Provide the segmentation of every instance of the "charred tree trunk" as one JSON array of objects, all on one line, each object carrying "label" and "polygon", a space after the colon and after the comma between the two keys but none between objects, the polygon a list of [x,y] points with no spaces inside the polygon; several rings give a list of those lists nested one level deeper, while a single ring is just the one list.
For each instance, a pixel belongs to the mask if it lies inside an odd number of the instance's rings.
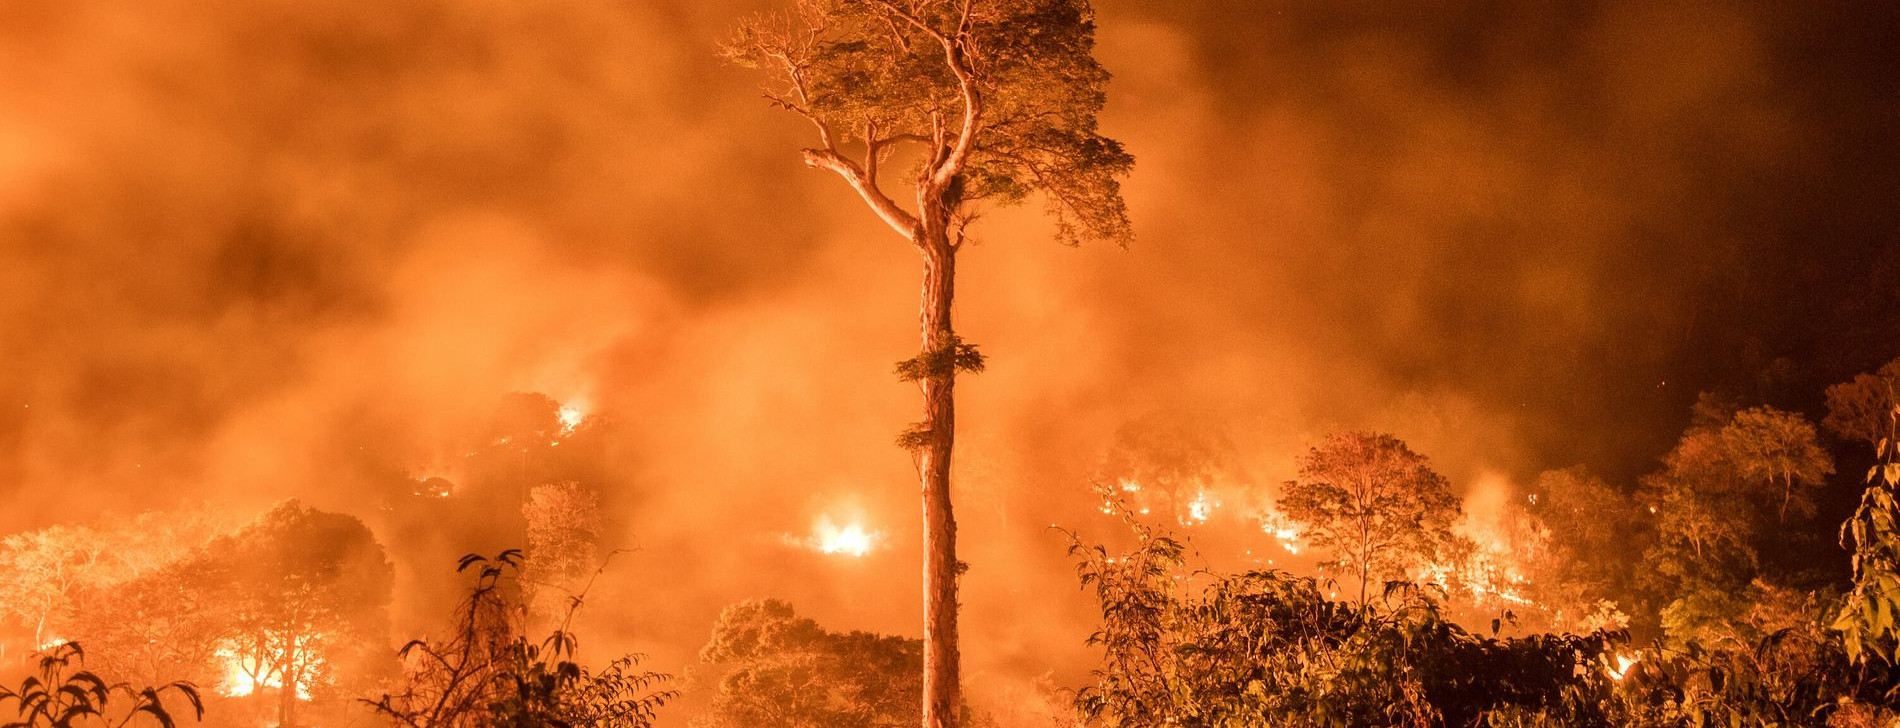
[{"label": "charred tree trunk", "polygon": [[951,465],[955,431],[954,389],[959,341],[952,324],[956,249],[949,240],[947,205],[927,205],[917,241],[924,262],[920,318],[923,376],[919,379],[925,414],[918,430],[917,454],[923,506],[925,565],[925,600],[923,728],[954,728],[959,724],[960,692],[960,660],[958,646],[958,577],[962,567],[956,556],[956,528],[951,499]]}]

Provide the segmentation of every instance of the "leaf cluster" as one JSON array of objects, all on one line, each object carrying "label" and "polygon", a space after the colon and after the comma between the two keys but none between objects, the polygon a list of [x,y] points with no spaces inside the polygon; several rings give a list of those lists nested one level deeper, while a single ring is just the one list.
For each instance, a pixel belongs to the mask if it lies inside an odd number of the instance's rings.
[{"label": "leaf cluster", "polygon": [[957,372],[980,373],[985,370],[986,358],[978,350],[976,345],[963,342],[960,337],[952,335],[942,345],[924,352],[915,357],[898,362],[893,370],[901,382],[913,382],[952,376]]},{"label": "leaf cluster", "polygon": [[3,724],[5,728],[121,728],[141,716],[152,718],[163,728],[175,728],[176,720],[166,702],[167,695],[182,698],[193,710],[194,719],[202,720],[204,709],[196,688],[188,682],[174,682],[155,687],[137,687],[125,682],[109,682],[84,667],[85,653],[79,643],[61,643],[39,656],[35,673],[24,678],[17,688],[0,686],[0,712],[12,706],[15,718]]},{"label": "leaf cluster", "polygon": [[1830,626],[1841,635],[1849,658],[1855,662],[1900,666],[1900,437],[1900,404],[1889,410],[1888,434],[1876,442],[1877,461],[1866,474],[1867,484],[1854,515],[1842,526],[1841,538],[1843,546],[1852,540],[1854,583]]}]

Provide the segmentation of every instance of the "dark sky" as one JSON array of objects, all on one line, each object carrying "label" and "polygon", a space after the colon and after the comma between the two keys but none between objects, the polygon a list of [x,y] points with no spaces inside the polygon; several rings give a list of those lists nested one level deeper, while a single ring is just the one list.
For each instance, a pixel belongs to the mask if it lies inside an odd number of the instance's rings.
[{"label": "dark sky", "polygon": [[[831,509],[862,510],[905,555],[914,536],[908,461],[888,444],[915,404],[888,369],[913,346],[917,261],[834,180],[797,163],[806,128],[762,102],[745,70],[719,64],[714,46],[756,2],[416,0],[399,4],[73,0],[0,4],[0,492],[11,528],[207,499],[251,508],[290,495],[346,510],[362,491],[337,453],[363,452],[427,463],[506,392],[540,391],[628,422],[611,464],[639,492],[615,515],[656,554],[640,569],[691,568],[696,579],[652,603],[640,639],[701,626],[722,601],[777,591],[835,623],[911,632],[915,577],[906,556],[867,561],[860,571],[758,562],[774,538]],[[1696,391],[1715,388],[1813,413],[1820,387],[1900,354],[1900,134],[1900,8],[1884,3],[1109,2],[1099,5],[1099,58],[1116,77],[1102,127],[1139,159],[1126,190],[1139,236],[1130,250],[1056,247],[1032,207],[991,214],[962,265],[960,329],[991,356],[991,371],[960,389],[975,666],[1009,672],[1075,633],[1031,634],[1086,607],[1025,596],[1026,577],[1067,579],[1058,543],[1042,528],[1090,513],[1086,478],[1116,431],[1132,421],[1193,420],[1228,432],[1257,480],[1274,483],[1309,438],[1344,426],[1391,430],[1434,459],[1456,484],[1522,482],[1542,469],[1585,463],[1624,481],[1649,468],[1683,428]]]}]

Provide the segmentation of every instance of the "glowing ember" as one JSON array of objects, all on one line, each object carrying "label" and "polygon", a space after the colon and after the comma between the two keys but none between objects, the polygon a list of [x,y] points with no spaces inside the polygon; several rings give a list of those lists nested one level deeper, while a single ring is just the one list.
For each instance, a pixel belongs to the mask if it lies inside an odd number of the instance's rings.
[{"label": "glowing ember", "polygon": [[816,523],[811,546],[822,553],[855,557],[862,557],[872,549],[877,539],[877,534],[856,523],[838,526],[827,516],[821,516]]}]

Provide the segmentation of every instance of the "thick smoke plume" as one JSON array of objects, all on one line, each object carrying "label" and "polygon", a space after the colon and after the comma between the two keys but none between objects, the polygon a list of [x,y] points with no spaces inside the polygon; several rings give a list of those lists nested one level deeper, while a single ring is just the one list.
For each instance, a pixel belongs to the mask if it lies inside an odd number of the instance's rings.
[{"label": "thick smoke plume", "polygon": [[[661,669],[686,664],[721,605],[749,597],[783,597],[830,627],[918,632],[915,477],[891,438],[915,413],[915,394],[889,371],[914,349],[917,261],[833,180],[798,165],[806,128],[761,101],[745,71],[719,65],[713,46],[756,2],[206,2],[69,0],[0,6],[0,526],[7,530],[204,501],[251,512],[288,496],[371,519],[379,474],[448,468],[506,393],[541,392],[617,423],[601,454],[619,555],[593,608],[607,640],[655,653]],[[1720,3],[1462,3],[1352,9],[1332,3],[1156,3],[1110,0],[1099,5],[1100,59],[1117,76],[1104,126],[1140,159],[1127,189],[1139,238],[1130,250],[1055,247],[1032,208],[991,214],[964,264],[959,327],[992,357],[990,371],[966,384],[959,466],[973,680],[1079,669],[1086,614],[1051,523],[1106,533],[1089,483],[1119,432],[1142,423],[1195,422],[1232,442],[1234,478],[1276,484],[1311,437],[1343,427],[1392,431],[1426,454],[1461,488],[1585,462],[1615,475],[1647,470],[1676,434],[1697,389],[1724,386],[1784,400],[1884,359],[1865,344],[1865,314],[1837,303],[1900,268],[1887,198],[1899,177],[1891,95],[1877,92],[1900,64],[1857,5],[1751,9]],[[831,558],[791,545],[821,519],[862,519],[878,536],[864,559]],[[448,528],[437,547],[463,548]]]}]

